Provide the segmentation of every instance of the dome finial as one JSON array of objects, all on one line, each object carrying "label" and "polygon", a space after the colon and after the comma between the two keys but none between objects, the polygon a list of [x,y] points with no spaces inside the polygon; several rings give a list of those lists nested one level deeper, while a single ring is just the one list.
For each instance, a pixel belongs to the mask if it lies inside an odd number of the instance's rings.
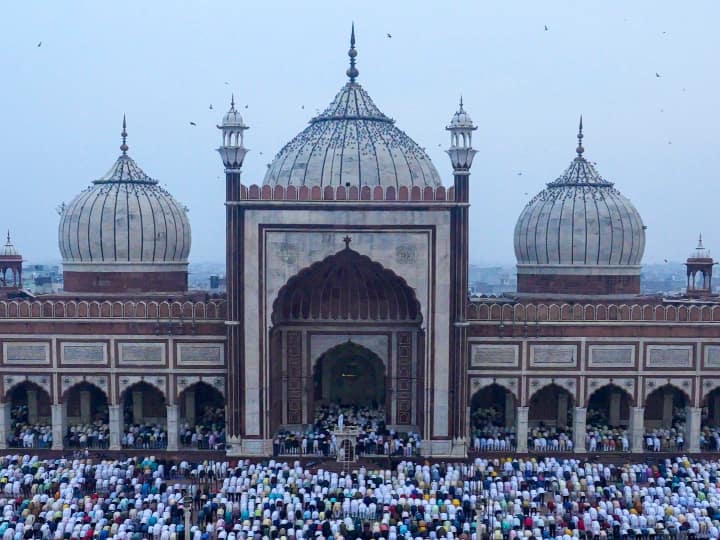
[{"label": "dome finial", "polygon": [[583,152],[584,154],[584,149],[582,144],[583,134],[583,124],[582,115],[580,116],[579,125],[579,131],[577,136],[578,140],[578,146],[576,150],[578,157],[582,157]]},{"label": "dome finial", "polygon": [[123,129],[121,134],[122,138],[122,143],[120,147],[121,151],[122,151],[123,155],[127,155],[128,146],[126,143],[127,136],[126,125],[126,117],[124,113],[123,118]]},{"label": "dome finial", "polygon": [[702,235],[700,232],[699,236],[697,250],[703,250],[704,248],[702,240]]},{"label": "dome finial", "polygon": [[234,93],[232,93],[231,96],[231,106],[230,110],[233,111],[235,110]]},{"label": "dome finial", "polygon": [[357,55],[357,52],[355,48],[355,42],[354,23],[353,21],[351,28],[350,48],[348,52],[348,55],[350,59],[350,67],[347,69],[346,74],[349,78],[351,83],[354,83],[359,73],[355,65],[355,59]]},{"label": "dome finial", "polygon": [[7,236],[6,245],[12,245],[11,240],[10,231],[8,228],[7,232]]},{"label": "dome finial", "polygon": [[463,97],[461,93],[459,102],[459,106],[461,113],[463,110]]}]

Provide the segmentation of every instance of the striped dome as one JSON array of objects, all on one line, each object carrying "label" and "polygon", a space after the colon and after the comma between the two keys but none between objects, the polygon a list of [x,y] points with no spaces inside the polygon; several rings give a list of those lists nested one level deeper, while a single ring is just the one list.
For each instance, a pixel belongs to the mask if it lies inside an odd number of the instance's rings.
[{"label": "striped dome", "polygon": [[514,241],[518,275],[545,275],[639,276],[645,245],[645,227],[637,210],[610,182],[601,177],[593,165],[584,158],[582,123],[581,119],[577,155],[563,174],[532,199],[523,210],[515,227]]},{"label": "striped dome", "polygon": [[394,125],[394,121],[381,112],[364,89],[357,82],[348,82],[325,111],[311,120],[310,125],[282,148],[269,166],[264,179],[265,185],[300,186],[370,186],[397,187],[404,186],[437,187],[441,185],[439,174],[426,153],[408,136]]},{"label": "striped dome", "polygon": [[63,208],[59,226],[59,245],[65,270],[89,270],[90,268],[120,271],[125,267],[130,271],[151,266],[173,269],[187,269],[187,261],[191,244],[190,226],[186,209],[153,179],[146,175],[130,157],[123,153],[106,175],[96,181]]}]

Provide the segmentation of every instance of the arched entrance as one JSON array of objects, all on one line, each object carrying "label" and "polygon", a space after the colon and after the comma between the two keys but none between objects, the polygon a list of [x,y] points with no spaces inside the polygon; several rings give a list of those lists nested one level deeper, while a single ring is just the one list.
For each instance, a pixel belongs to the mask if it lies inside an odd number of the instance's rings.
[{"label": "arched entrance", "polygon": [[490,451],[504,451],[513,449],[516,443],[515,436],[515,415],[516,401],[514,395],[507,389],[497,384],[492,384],[478,390],[472,397],[471,404],[470,420],[472,443],[471,447],[475,452]]},{"label": "arched entrance", "polygon": [[121,440],[121,446],[128,448],[148,449],[159,448],[165,448],[167,444],[167,409],[165,396],[159,389],[146,382],[142,381],[134,384],[125,390],[121,397],[123,406],[124,429]]},{"label": "arched entrance", "polygon": [[107,448],[109,444],[109,434],[108,417],[109,413],[107,395],[96,386],[87,382],[81,382],[66,391],[64,398],[66,404],[67,426],[66,446],[73,448]]},{"label": "arched entrance", "polygon": [[646,449],[654,451],[674,451],[687,449],[686,438],[688,434],[686,430],[688,416],[689,400],[686,394],[674,386],[667,384],[656,389],[648,395],[645,402],[644,423],[646,432],[645,437],[645,443]]},{"label": "arched entrance", "polygon": [[180,423],[179,442],[181,446],[202,449],[222,450],[225,446],[225,398],[219,390],[202,381],[194,384],[185,389],[179,396],[180,416]]},{"label": "arched entrance", "polygon": [[588,401],[586,427],[587,450],[591,452],[600,451],[629,451],[630,442],[627,431],[630,419],[630,409],[632,402],[630,395],[618,386],[609,384],[596,389],[591,395]]},{"label": "arched entrance", "polygon": [[564,451],[573,449],[573,435],[572,431],[574,404],[573,396],[565,389],[555,384],[550,384],[536,392],[530,399],[528,414],[529,427],[528,434],[528,449],[537,451],[554,450]]},{"label": "arched entrance", "polygon": [[385,402],[385,367],[381,359],[368,349],[349,341],[329,350],[318,359],[313,367],[314,406],[335,404],[345,406],[355,405],[373,408],[384,408]]},{"label": "arched entrance", "polygon": [[386,405],[384,423],[401,431],[413,431],[422,425],[422,385],[424,348],[421,309],[414,292],[401,277],[350,248],[349,239],[346,248],[299,272],[282,287],[273,305],[270,339],[270,427],[273,434],[283,426],[292,429],[313,423],[316,402],[361,406]]},{"label": "arched entrance", "polygon": [[8,447],[49,448],[52,444],[51,409],[51,399],[46,390],[29,381],[25,381],[13,387],[8,393],[7,400],[10,405],[10,430],[7,436]]}]

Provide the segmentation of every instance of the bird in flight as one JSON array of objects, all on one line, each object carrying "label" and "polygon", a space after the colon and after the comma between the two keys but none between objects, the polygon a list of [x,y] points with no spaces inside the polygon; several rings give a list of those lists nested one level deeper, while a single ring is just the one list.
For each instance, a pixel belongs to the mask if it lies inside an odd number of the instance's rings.
[{"label": "bird in flight", "polygon": [[211,103],[209,106],[210,111],[211,110],[213,110],[213,106]]},{"label": "bird in flight", "polygon": [[655,74],[656,78],[660,78],[661,76],[657,71]]},{"label": "bird in flight", "polygon": [[518,172],[517,174],[518,176],[522,176],[523,173],[522,172]]},{"label": "bird in flight", "polygon": [[244,108],[247,109],[249,109],[247,108],[249,107],[247,103]]},{"label": "bird in flight", "polygon": [[229,85],[229,82],[225,81],[224,83],[225,85]]},{"label": "bird in flight", "polygon": [[304,105],[301,105],[301,109],[305,110],[304,109]]},{"label": "bird in flight", "polygon": [[547,25],[545,25],[544,28],[545,31],[548,31],[549,30]]},{"label": "bird in flight", "polygon": [[38,41],[37,47],[41,47],[42,43],[42,41],[40,41],[39,43]]},{"label": "bird in flight", "polygon": [[197,124],[195,122],[191,121],[189,122],[191,126],[196,126]]},{"label": "bird in flight", "polygon": [[392,38],[392,35],[389,33],[386,34],[387,38]]}]

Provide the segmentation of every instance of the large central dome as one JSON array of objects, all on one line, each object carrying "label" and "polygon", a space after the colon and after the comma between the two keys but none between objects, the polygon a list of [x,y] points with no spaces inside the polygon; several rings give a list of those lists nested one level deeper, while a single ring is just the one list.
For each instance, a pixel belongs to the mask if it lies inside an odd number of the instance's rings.
[{"label": "large central dome", "polygon": [[355,64],[354,33],[349,53],[351,66],[347,73],[350,80],[340,91],[324,112],[310,120],[310,125],[282,148],[268,168],[264,180],[264,185],[299,186],[371,186],[396,187],[404,186],[437,187],[441,185],[439,174],[424,150],[401,130],[394,125],[394,121],[379,110],[365,90],[355,80],[358,73]]}]

